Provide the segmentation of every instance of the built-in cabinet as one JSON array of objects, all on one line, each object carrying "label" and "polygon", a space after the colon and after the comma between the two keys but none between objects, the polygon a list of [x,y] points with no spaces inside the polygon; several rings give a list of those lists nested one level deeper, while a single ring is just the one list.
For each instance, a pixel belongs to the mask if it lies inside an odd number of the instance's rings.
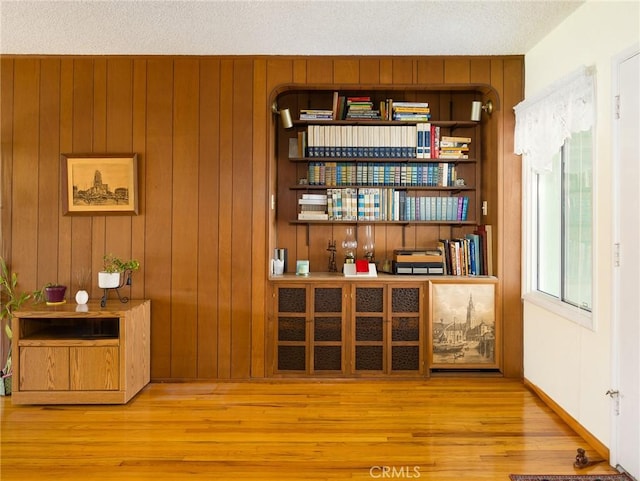
[{"label": "built-in cabinet", "polygon": [[433,371],[454,371],[467,370],[500,372],[501,323],[496,314],[496,279],[492,277],[466,278],[457,282],[450,276],[440,278],[412,276],[403,280],[391,275],[365,280],[344,278],[341,274],[317,274],[305,279],[289,275],[271,278],[273,304],[269,322],[268,355],[270,376],[304,377],[309,376],[360,377],[395,376],[413,377],[428,376]]},{"label": "built-in cabinet", "polygon": [[420,284],[408,283],[373,283],[360,284],[356,283],[352,287],[351,319],[352,333],[353,373],[362,375],[371,374],[422,374],[424,365],[423,358],[423,343],[424,339],[423,316],[424,287]]}]

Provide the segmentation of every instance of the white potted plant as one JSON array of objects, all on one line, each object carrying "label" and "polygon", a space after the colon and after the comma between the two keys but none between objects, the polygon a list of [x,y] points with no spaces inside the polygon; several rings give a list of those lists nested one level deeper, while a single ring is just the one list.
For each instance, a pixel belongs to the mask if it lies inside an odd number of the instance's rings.
[{"label": "white potted plant", "polygon": [[121,287],[121,279],[122,273],[128,270],[133,271],[139,269],[139,263],[137,260],[133,259],[125,261],[111,254],[106,254],[103,258],[103,267],[102,271],[98,272],[98,284],[100,288],[116,288]]}]

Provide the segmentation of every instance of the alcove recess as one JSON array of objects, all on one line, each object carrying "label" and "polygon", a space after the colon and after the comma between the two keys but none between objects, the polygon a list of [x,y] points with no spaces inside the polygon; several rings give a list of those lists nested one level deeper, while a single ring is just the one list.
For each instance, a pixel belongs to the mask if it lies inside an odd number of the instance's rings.
[{"label": "alcove recess", "polygon": [[[483,202],[488,206],[497,205],[497,121],[492,121],[492,116],[483,111],[479,122],[470,121],[472,102],[492,100],[494,112],[499,109],[499,102],[494,90],[489,85],[468,85],[455,86],[396,87],[392,89],[375,86],[321,86],[310,88],[283,87],[273,95],[279,109],[289,109],[295,126],[286,130],[274,115],[275,153],[271,168],[274,215],[271,220],[270,253],[275,247],[288,249],[287,273],[295,272],[295,259],[309,259],[311,272],[324,272],[328,270],[328,256],[327,247],[330,240],[336,240],[338,269],[341,270],[341,245],[347,225],[355,226],[358,239],[363,239],[366,226],[373,225],[376,259],[391,258],[394,249],[436,246],[439,239],[458,238],[472,232],[478,224],[496,224],[491,212],[483,213]],[[348,120],[326,121],[301,121],[299,113],[303,109],[332,109],[335,92],[344,97],[369,96],[375,107],[386,100],[414,102],[428,102],[431,115],[429,123],[440,126],[440,135],[470,137],[469,162],[460,163],[457,167],[460,175],[466,182],[462,190],[446,189],[427,189],[435,195],[464,195],[469,197],[467,221],[411,222],[330,222],[302,222],[297,220],[298,202],[302,192],[322,192],[318,190],[300,186],[300,179],[307,177],[309,160],[339,162],[346,159],[290,159],[290,139],[296,138],[299,132],[307,129],[309,124],[346,124]],[[414,159],[418,162],[442,162],[444,159]],[[364,257],[360,241],[356,257]],[[378,121],[361,121],[374,126]],[[381,122],[396,125],[405,122]],[[376,159],[359,159],[363,162]]]}]

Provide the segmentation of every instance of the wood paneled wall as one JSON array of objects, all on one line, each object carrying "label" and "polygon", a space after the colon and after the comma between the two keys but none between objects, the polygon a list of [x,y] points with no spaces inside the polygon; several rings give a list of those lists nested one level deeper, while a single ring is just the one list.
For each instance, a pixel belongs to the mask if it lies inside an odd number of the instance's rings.
[{"label": "wood paneled wall", "polygon": [[[522,310],[520,304],[520,161],[513,153],[513,107],[523,96],[523,57],[142,57],[37,57],[5,56],[0,59],[1,190],[1,253],[19,274],[20,286],[29,291],[53,280],[69,285],[71,297],[77,288],[76,274],[84,268],[92,271],[91,297],[102,296],[95,279],[105,252],[139,259],[142,267],[135,275],[129,296],[152,299],[152,378],[156,380],[258,378],[265,375],[266,271],[274,236],[270,196],[273,192],[274,121],[269,104],[285,86],[330,85],[342,86],[373,85],[488,84],[498,97],[498,108],[483,135],[483,148],[490,159],[483,180],[490,209],[487,222],[495,225],[505,342],[504,373],[511,377],[522,377]],[[139,154],[140,216],[62,216],[59,153],[85,153],[134,152]]]}]

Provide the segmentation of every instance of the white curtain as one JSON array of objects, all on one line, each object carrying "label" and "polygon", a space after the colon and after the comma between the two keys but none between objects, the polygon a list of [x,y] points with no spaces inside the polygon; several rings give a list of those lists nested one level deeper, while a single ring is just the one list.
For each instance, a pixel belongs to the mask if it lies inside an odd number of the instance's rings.
[{"label": "white curtain", "polygon": [[514,143],[516,155],[521,153],[535,172],[551,171],[553,155],[559,152],[566,139],[570,138],[572,133],[588,130],[595,124],[595,67],[581,67],[580,69],[557,81],[532,98],[524,100],[514,107],[516,119]]}]

